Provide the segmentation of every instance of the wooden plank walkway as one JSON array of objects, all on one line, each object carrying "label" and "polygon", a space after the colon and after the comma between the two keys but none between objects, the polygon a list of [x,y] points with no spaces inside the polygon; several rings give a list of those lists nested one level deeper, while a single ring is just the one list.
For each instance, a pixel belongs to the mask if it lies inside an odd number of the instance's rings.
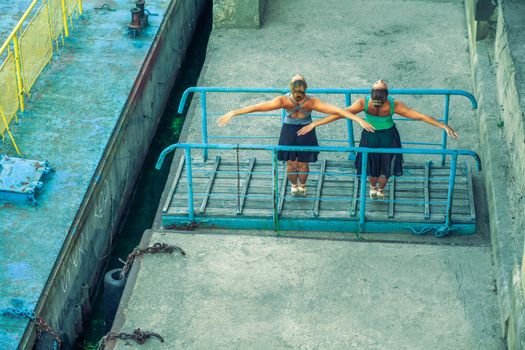
[{"label": "wooden plank walkway", "polygon": [[[226,218],[243,220],[243,218],[271,218],[274,212],[272,165],[269,160],[252,158],[239,160],[217,157],[206,162],[193,162],[192,167],[194,210],[195,218]],[[321,160],[317,163],[311,164],[306,197],[293,197],[290,193],[290,184],[285,175],[285,168],[283,164],[278,164],[278,174],[279,198],[276,204],[279,218],[303,220],[358,220],[360,204],[359,189],[359,181],[352,161]],[[449,166],[443,166],[429,162],[419,163],[405,163],[403,177],[391,178],[385,190],[385,200],[366,199],[366,221],[430,224],[444,223],[450,170]],[[452,224],[468,224],[475,225],[475,213],[470,168],[465,164],[459,164],[456,173],[451,220]],[[163,207],[163,218],[172,223],[175,218],[188,218],[188,191],[186,165],[182,159],[175,180],[171,187],[170,195]]]}]

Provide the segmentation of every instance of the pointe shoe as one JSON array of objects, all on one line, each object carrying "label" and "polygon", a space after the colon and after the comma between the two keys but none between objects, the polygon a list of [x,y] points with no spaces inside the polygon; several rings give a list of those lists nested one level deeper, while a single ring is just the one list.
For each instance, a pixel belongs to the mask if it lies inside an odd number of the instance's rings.
[{"label": "pointe shoe", "polygon": [[307,188],[306,189],[306,184],[300,184],[298,185],[299,189],[298,195],[303,196],[303,197],[306,196]]},{"label": "pointe shoe", "polygon": [[378,188],[376,187],[370,186],[369,195],[371,199],[377,199],[378,197]]},{"label": "pointe shoe", "polygon": [[384,199],[384,188],[378,188],[377,191],[377,199],[381,199],[380,200]]},{"label": "pointe shoe", "polygon": [[299,185],[293,184],[291,186],[291,194],[292,196],[296,196],[300,195],[300,189]]}]

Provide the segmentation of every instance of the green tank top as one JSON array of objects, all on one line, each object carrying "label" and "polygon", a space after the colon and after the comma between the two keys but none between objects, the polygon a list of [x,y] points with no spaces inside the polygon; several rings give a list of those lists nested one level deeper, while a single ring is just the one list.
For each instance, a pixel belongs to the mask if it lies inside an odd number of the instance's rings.
[{"label": "green tank top", "polygon": [[393,121],[392,117],[394,114],[394,99],[390,96],[387,98],[390,103],[390,116],[375,116],[368,114],[368,107],[370,96],[366,96],[365,99],[364,111],[366,116],[365,120],[373,126],[375,130],[383,130],[388,129],[394,126],[395,124]]}]

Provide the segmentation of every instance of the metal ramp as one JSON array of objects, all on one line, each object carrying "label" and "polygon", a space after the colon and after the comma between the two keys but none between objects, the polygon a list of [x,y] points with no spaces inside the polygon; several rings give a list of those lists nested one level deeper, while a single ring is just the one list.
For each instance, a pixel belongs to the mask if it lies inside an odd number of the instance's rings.
[{"label": "metal ramp", "polygon": [[[349,146],[298,147],[270,145],[276,143],[277,128],[270,132],[265,128],[249,134],[218,128],[208,128],[208,123],[232,108],[229,104],[239,105],[242,94],[286,94],[288,89],[266,88],[193,87],[185,91],[179,105],[179,113],[182,113],[190,94],[199,94],[200,103],[196,110],[201,119],[200,136],[194,135],[200,143],[171,145],[161,153],[157,166],[159,170],[167,153],[176,150],[180,161],[178,168],[162,210],[162,223],[165,228],[190,229],[198,225],[203,227],[254,230],[336,231],[341,232],[411,232],[415,234],[434,233],[437,237],[453,233],[470,234],[475,232],[475,214],[470,170],[466,162],[459,166],[458,157],[473,157],[480,171],[480,158],[473,150],[447,150],[447,132],[441,130],[441,141],[429,140],[404,141],[400,149],[373,149],[356,147],[354,124],[347,119],[343,139],[332,137],[318,141],[327,145],[343,144]],[[416,155],[410,163],[405,163],[405,173],[402,177],[390,179],[384,200],[369,200],[366,175],[356,176],[352,156],[362,152],[362,168],[366,169],[368,153],[395,153]],[[311,164],[307,197],[292,197],[283,165],[277,162],[277,151],[321,151],[321,160],[316,164]],[[467,98],[474,110],[477,106],[474,95],[462,90],[422,89],[391,89],[389,95],[435,96],[443,101],[443,115],[439,120],[448,125],[450,117],[450,100],[452,96]],[[348,107],[356,96],[369,94],[369,89],[309,89],[310,93],[342,97]],[[285,118],[282,113],[256,113],[244,115],[249,118]],[[201,159],[192,157],[192,152],[201,152]],[[400,122],[415,120],[397,117],[393,119]],[[216,99],[221,93],[229,98]],[[257,144],[249,144],[251,139]]]},{"label": "metal ramp", "polygon": [[[162,213],[164,227],[185,225],[191,222],[203,227],[243,229],[303,230],[351,232],[411,232],[417,234],[432,232],[437,235],[447,222],[447,210],[451,169],[449,165],[442,166],[428,161],[421,164],[405,162],[403,177],[391,178],[386,188],[384,200],[371,199],[361,194],[362,189],[352,161],[344,160],[322,160],[310,165],[307,197],[294,197],[290,195],[290,184],[287,179],[284,164],[274,167],[272,160],[252,158],[240,159],[217,156],[207,161],[191,161],[191,169],[187,169],[188,163],[182,155]],[[456,167],[451,206],[451,213],[445,234],[452,232],[462,234],[474,233],[476,221],[470,167],[465,163]],[[363,198],[365,202],[364,218],[359,217]],[[190,202],[194,209],[191,216],[188,210]],[[189,189],[193,194],[192,199],[188,198]],[[191,177],[188,183],[188,170],[191,170]],[[369,189],[365,186],[365,195]],[[274,195],[275,187],[278,193]]]}]

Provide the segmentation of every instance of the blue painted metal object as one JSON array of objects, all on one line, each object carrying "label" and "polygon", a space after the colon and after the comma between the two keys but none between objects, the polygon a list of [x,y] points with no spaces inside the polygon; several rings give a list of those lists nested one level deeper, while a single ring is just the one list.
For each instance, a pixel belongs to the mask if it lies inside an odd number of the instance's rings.
[{"label": "blue painted metal object", "polygon": [[36,194],[42,189],[44,182],[51,170],[47,161],[40,161],[9,157],[6,155],[0,155],[0,199],[7,200],[29,200],[33,206],[37,206]]},{"label": "blue painted metal object", "polygon": [[[452,221],[452,203],[456,179],[457,161],[457,156],[468,156],[474,158],[479,172],[481,168],[481,163],[479,157],[475,152],[467,150],[370,148],[354,147],[310,147],[263,145],[199,144],[175,144],[166,148],[160,155],[156,165],[157,170],[161,168],[166,155],[170,152],[179,148],[184,150],[187,176],[188,200],[187,216],[167,215],[162,218],[165,226],[181,224],[197,223],[212,227],[255,229],[290,230],[334,230],[347,232],[349,227],[355,227],[356,232],[395,232],[403,229],[419,235],[431,232],[440,237],[455,232],[462,234],[469,234],[475,232],[475,220],[470,224],[457,224]],[[359,218],[350,217],[329,221],[313,218],[281,218],[278,211],[279,195],[278,164],[276,155],[278,151],[352,152],[363,154],[362,161],[362,173],[360,177],[359,202]],[[441,200],[438,204],[446,204],[443,222],[430,223],[423,220],[419,223],[414,223],[387,221],[374,221],[366,220],[367,191],[367,179],[366,172],[368,153],[422,154],[450,156],[452,160],[448,180],[446,202]],[[194,192],[193,187],[192,162],[191,149],[246,150],[270,151],[272,160],[272,216],[259,216],[215,217],[203,215],[195,215],[193,203]],[[406,201],[387,200],[383,202],[396,202],[406,204],[422,205],[416,200]],[[313,198],[320,201],[331,200],[323,198]],[[238,167],[237,172],[241,173]]]},{"label": "blue painted metal object", "polygon": [[[178,113],[182,113],[188,97],[190,93],[201,93],[201,142],[207,145],[209,139],[222,137],[209,137],[208,134],[207,122],[208,116],[206,94],[210,92],[219,93],[267,93],[286,94],[290,90],[287,88],[247,88],[233,87],[229,88],[225,87],[191,87],[186,90],[183,95],[179,104]],[[443,118],[439,120],[448,125],[450,104],[450,96],[461,96],[465,97],[470,101],[472,109],[477,109],[477,102],[474,96],[468,92],[463,90],[433,89],[389,89],[389,95],[439,95],[444,96],[444,111]],[[365,95],[370,93],[370,89],[331,89],[321,88],[315,89],[314,88],[307,90],[312,94],[335,95],[340,95],[344,96],[346,106],[351,105],[351,98],[353,94]],[[347,119],[347,125],[348,143],[349,147],[355,146],[354,133],[354,126],[352,121]],[[447,135],[445,131],[442,131],[441,143],[411,143],[414,144],[421,144],[438,147],[442,149],[446,149],[447,141]],[[254,138],[258,139],[262,136],[237,136],[234,138],[252,139]],[[394,118],[394,120],[402,120],[410,122],[415,121],[410,119],[400,118]],[[207,149],[203,149],[203,158],[207,161]],[[281,114],[267,115],[284,118],[282,111]],[[349,159],[355,159],[355,153],[350,153]],[[444,165],[446,156],[443,153],[441,161]],[[411,144],[403,142],[402,144]],[[260,116],[259,113],[254,115]]]}]

